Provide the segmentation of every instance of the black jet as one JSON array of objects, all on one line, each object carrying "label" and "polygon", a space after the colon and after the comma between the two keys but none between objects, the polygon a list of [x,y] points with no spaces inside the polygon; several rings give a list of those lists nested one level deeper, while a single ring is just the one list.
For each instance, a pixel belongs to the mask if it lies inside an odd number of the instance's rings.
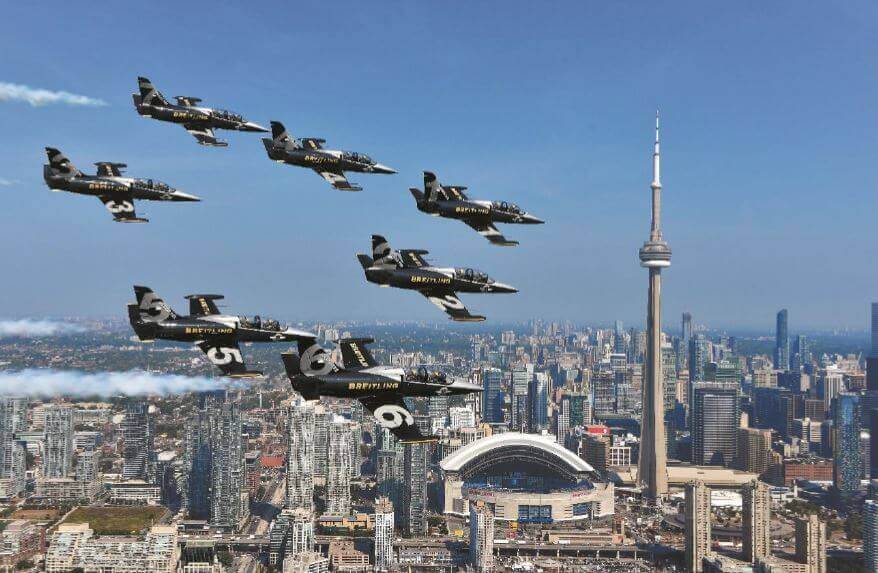
[{"label": "black jet", "polygon": [[256,317],[249,319],[242,316],[234,316],[221,314],[215,301],[223,299],[223,295],[197,294],[185,297],[190,301],[190,314],[186,316],[178,315],[154,292],[148,287],[134,286],[137,302],[128,306],[129,321],[142,342],[151,342],[157,339],[195,343],[206,355],[210,362],[219,368],[223,375],[241,378],[260,376],[262,371],[247,370],[238,343],[243,342],[289,342],[315,338],[314,334],[281,326],[278,321]]},{"label": "black jet", "polygon": [[403,443],[434,441],[435,437],[422,435],[411,412],[405,403],[404,398],[464,394],[483,391],[481,386],[451,379],[443,372],[422,367],[408,370],[397,367],[378,365],[366,345],[374,341],[370,338],[347,338],[338,341],[342,364],[335,364],[326,350],[313,341],[298,341],[298,353],[289,352],[281,355],[293,388],[308,400],[315,400],[323,396],[357,399],[371,412],[379,425],[389,430]]},{"label": "black jet", "polygon": [[293,139],[289,135],[281,122],[271,121],[272,138],[263,138],[263,142],[270,159],[278,162],[312,169],[338,190],[349,191],[361,191],[362,187],[350,183],[344,176],[345,171],[362,173],[395,174],[396,171],[384,165],[377,163],[367,155],[360,153],[327,149],[323,148],[324,139],[310,138]]},{"label": "black jet", "polygon": [[484,273],[470,268],[440,268],[429,265],[424,258],[428,251],[422,250],[392,250],[386,239],[378,235],[372,235],[372,257],[364,254],[357,255],[368,281],[382,286],[416,290],[449,315],[451,319],[456,321],[473,322],[486,320],[484,316],[471,315],[462,302],[456,297],[456,292],[477,293],[514,293],[518,290],[506,284],[497,282]]},{"label": "black jet", "polygon": [[137,217],[135,210],[134,200],[172,201],[201,201],[198,197],[177,190],[162,182],[151,179],[138,179],[124,176],[122,170],[127,166],[122,163],[98,162],[96,175],[86,175],[74,166],[57,148],[45,147],[49,163],[44,165],[43,172],[44,179],[49,188],[54,191],[66,191],[79,194],[97,196],[118,222],[148,222],[148,219]]},{"label": "black jet", "polygon": [[494,225],[496,223],[526,224],[543,224],[544,221],[520,209],[517,205],[503,201],[493,201],[469,199],[464,192],[468,187],[441,185],[433,172],[424,171],[424,192],[414,187],[409,190],[416,200],[419,211],[435,216],[461,220],[494,244],[504,246],[518,246],[519,242],[506,239]]},{"label": "black jet", "polygon": [[219,140],[214,136],[214,129],[220,129],[250,132],[265,132],[269,130],[260,125],[246,120],[239,114],[224,110],[200,106],[201,99],[187,96],[175,96],[176,104],[170,103],[154,86],[148,78],[138,77],[139,92],[132,95],[137,112],[141,115],[157,120],[180,124],[202,145],[209,146],[224,147],[228,145],[225,141]]}]

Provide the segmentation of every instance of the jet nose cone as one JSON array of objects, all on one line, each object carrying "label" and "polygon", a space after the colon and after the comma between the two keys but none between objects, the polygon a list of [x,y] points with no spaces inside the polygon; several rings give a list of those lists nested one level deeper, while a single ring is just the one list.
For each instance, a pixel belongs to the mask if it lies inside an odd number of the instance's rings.
[{"label": "jet nose cone", "polygon": [[517,293],[518,289],[506,284],[497,282],[492,284],[489,292],[500,293]]},{"label": "jet nose cone", "polygon": [[270,130],[254,122],[245,122],[242,128],[243,131],[256,132],[269,132]]},{"label": "jet nose cone", "polygon": [[174,191],[173,197],[175,201],[186,201],[197,202],[201,201],[200,197],[179,191]]},{"label": "jet nose cone", "polygon": [[454,381],[451,387],[459,392],[464,393],[483,392],[483,387],[479,385],[473,384],[468,382],[458,381]]},{"label": "jet nose cone", "polygon": [[373,172],[377,173],[386,174],[396,174],[397,171],[389,167],[382,164],[375,164],[373,167]]},{"label": "jet nose cone", "polygon": [[545,221],[537,217],[527,214],[524,219],[524,222],[528,224],[543,224],[546,222]]}]

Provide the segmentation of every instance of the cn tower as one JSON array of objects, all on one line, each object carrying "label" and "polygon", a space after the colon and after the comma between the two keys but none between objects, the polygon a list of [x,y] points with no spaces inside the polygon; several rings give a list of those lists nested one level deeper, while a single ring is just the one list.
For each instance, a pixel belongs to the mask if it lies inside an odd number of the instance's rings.
[{"label": "cn tower", "polygon": [[652,220],[649,238],[638,252],[642,267],[647,267],[649,274],[648,307],[647,314],[647,345],[643,389],[640,450],[638,468],[638,481],[643,488],[644,497],[657,501],[667,495],[667,458],[665,428],[664,424],[663,377],[661,359],[661,269],[670,266],[671,250],[662,237],[660,216],[661,202],[659,127],[659,116],[657,112],[653,160],[652,203]]}]

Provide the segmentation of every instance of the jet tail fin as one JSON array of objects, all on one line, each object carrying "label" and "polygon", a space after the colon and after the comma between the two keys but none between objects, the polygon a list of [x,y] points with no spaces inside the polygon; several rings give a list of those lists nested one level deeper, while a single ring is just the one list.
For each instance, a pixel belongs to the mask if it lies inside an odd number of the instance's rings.
[{"label": "jet tail fin", "polygon": [[54,176],[69,177],[71,178],[82,175],[82,172],[74,166],[67,157],[56,148],[45,147],[49,163],[47,166],[49,173]]},{"label": "jet tail fin", "polygon": [[357,257],[360,263],[364,270],[365,270],[373,266],[374,262],[372,258],[367,255],[363,254],[358,254]]},{"label": "jet tail fin", "polygon": [[178,318],[178,314],[153,291],[149,287],[141,286],[134,286],[135,293],[137,302],[136,305],[139,318],[142,322],[151,323],[155,323],[162,322],[166,320],[174,320]]},{"label": "jet tail fin", "polygon": [[316,400],[320,397],[316,389],[316,385],[314,381],[309,379],[301,370],[301,360],[299,354],[292,352],[286,352],[281,354],[282,360],[288,377],[294,390],[301,394],[306,400]]},{"label": "jet tail fin", "polygon": [[435,202],[439,197],[441,187],[435,174],[428,171],[424,171],[424,195],[427,202]]},{"label": "jet tail fin", "polygon": [[135,333],[142,342],[149,342],[155,340],[157,328],[155,323],[143,321],[138,304],[127,304],[129,321]]},{"label": "jet tail fin", "polygon": [[270,121],[271,128],[273,141],[276,143],[285,143],[292,140],[285,127],[281,122],[277,121]]},{"label": "jet tail fin", "polygon": [[148,78],[142,77],[138,77],[138,84],[140,95],[140,102],[144,105],[148,105],[171,106],[170,102],[159,92]]}]

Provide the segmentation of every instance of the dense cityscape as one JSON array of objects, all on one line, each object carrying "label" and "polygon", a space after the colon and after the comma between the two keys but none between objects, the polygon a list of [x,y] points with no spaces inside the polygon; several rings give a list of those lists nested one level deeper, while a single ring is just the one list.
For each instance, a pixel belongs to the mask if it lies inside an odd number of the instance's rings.
[{"label": "dense cityscape", "polygon": [[[420,399],[411,405],[420,427],[440,437],[435,444],[400,444],[355,402],[336,398],[307,403],[293,392],[268,348],[249,347],[255,361],[270,369],[265,379],[231,386],[221,378],[222,389],[148,396],[97,395],[39,396],[40,379],[0,400],[0,486],[4,501],[1,564],[22,569],[38,566],[48,571],[250,571],[545,570],[568,571],[799,571],[856,570],[872,560],[878,525],[868,477],[876,474],[869,438],[878,391],[867,370],[878,354],[878,305],[871,352],[860,335],[824,333],[794,335],[785,309],[777,314],[776,337],[718,334],[684,313],[679,331],[663,334],[661,348],[668,487],[665,503],[649,504],[637,476],[646,333],[619,323],[607,328],[540,322],[472,334],[460,329],[416,325],[312,324],[324,341],[372,332],[376,360],[405,367],[438,367],[484,387],[481,394]],[[69,367],[85,374],[117,367],[210,378],[211,368],[196,350],[170,344],[132,344],[126,324],[91,321],[83,333],[33,339],[8,337],[0,343],[0,363],[9,370]]]}]

